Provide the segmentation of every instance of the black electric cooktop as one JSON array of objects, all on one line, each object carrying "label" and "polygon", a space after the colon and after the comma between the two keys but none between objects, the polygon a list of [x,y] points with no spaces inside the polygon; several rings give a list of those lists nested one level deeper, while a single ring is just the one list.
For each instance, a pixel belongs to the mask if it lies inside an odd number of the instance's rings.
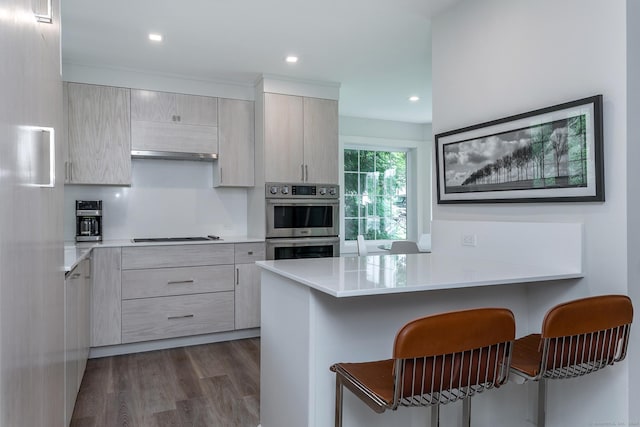
[{"label": "black electric cooktop", "polygon": [[134,238],[131,240],[135,243],[165,242],[195,242],[200,241],[221,240],[219,236],[209,235],[205,237],[200,236],[194,237],[171,237],[149,238]]}]

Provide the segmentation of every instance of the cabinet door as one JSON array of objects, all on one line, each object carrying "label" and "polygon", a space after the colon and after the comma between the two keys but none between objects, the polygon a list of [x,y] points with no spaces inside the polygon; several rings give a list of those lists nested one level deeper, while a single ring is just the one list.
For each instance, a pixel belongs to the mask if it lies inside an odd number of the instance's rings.
[{"label": "cabinet door", "polygon": [[235,309],[235,329],[255,328],[260,326],[260,268],[254,264],[237,264],[236,269]]},{"label": "cabinet door", "polygon": [[247,101],[219,98],[219,123],[218,158],[216,167],[215,186],[239,186],[250,187],[254,185],[254,170],[255,166],[254,159],[254,101]]},{"label": "cabinet door", "polygon": [[65,380],[64,384],[65,416],[66,426],[71,418],[73,411],[78,390],[78,362],[79,358],[78,337],[77,331],[79,322],[78,313],[78,300],[79,296],[80,282],[83,278],[82,270],[81,266],[76,266],[67,276],[65,280],[64,341],[64,350]]},{"label": "cabinet door", "polygon": [[218,126],[218,99],[214,97],[199,96],[193,95],[176,94],[176,107],[179,124],[191,125],[214,126]]},{"label": "cabinet door", "polygon": [[68,95],[68,182],[75,184],[97,184],[130,185],[131,177],[130,100],[130,89],[70,83],[67,86]]},{"label": "cabinet door", "polygon": [[92,260],[91,325],[91,347],[117,344],[121,344],[121,248],[93,248]]},{"label": "cabinet door", "polygon": [[339,173],[338,168],[339,149],[338,142],[338,101],[315,98],[304,98],[304,145],[305,181],[315,183],[325,183],[338,184]]},{"label": "cabinet door", "polygon": [[265,169],[265,179],[269,182],[299,182],[303,180],[303,97],[266,93],[264,97],[265,137],[264,157]]},{"label": "cabinet door", "polygon": [[79,353],[78,362],[78,389],[79,389],[85,370],[89,353],[90,343],[90,326],[91,322],[90,315],[91,293],[91,263],[89,259],[86,259],[81,262],[82,272],[81,280],[79,280],[78,298],[77,302],[78,306],[78,326],[77,330],[78,336],[78,349]]},{"label": "cabinet door", "polygon": [[152,91],[131,89],[131,121],[137,121],[160,122],[171,122],[176,121],[177,109],[175,93],[161,92]]}]

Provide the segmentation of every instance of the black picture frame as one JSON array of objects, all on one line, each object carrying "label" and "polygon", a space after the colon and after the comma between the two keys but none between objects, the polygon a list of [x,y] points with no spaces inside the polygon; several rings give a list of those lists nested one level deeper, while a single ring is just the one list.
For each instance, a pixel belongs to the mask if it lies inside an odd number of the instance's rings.
[{"label": "black picture frame", "polygon": [[495,120],[442,133],[435,135],[435,144],[437,204],[470,203],[531,203],[554,202],[604,202],[603,124],[602,94]]}]

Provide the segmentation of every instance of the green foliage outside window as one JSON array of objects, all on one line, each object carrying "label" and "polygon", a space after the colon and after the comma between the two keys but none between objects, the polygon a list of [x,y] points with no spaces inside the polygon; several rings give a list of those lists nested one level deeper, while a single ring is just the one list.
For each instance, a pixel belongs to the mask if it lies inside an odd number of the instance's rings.
[{"label": "green foliage outside window", "polygon": [[403,152],[345,149],[344,152],[345,240],[357,240],[357,235],[362,234],[368,240],[397,240],[406,239],[406,215],[407,153]]}]

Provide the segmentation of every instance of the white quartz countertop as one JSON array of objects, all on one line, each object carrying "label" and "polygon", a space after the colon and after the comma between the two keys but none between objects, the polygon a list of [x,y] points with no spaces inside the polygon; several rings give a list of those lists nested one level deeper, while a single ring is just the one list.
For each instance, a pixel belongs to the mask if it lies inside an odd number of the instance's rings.
[{"label": "white quartz countertop", "polygon": [[260,267],[335,297],[346,297],[447,289],[533,282],[577,278],[583,277],[582,272],[572,267],[563,268],[540,265],[519,264],[446,253],[421,253],[405,255],[374,255],[358,257],[345,257],[267,261],[256,262]]},{"label": "white quartz countertop", "polygon": [[121,239],[107,240],[100,242],[77,242],[68,241],[64,243],[64,266],[65,272],[71,271],[90,251],[93,247],[130,247],[155,246],[178,245],[191,245],[214,244],[237,243],[255,243],[264,242],[264,238],[255,238],[243,236],[223,236],[218,240],[195,241],[179,242],[151,242],[135,243],[130,239]]}]

